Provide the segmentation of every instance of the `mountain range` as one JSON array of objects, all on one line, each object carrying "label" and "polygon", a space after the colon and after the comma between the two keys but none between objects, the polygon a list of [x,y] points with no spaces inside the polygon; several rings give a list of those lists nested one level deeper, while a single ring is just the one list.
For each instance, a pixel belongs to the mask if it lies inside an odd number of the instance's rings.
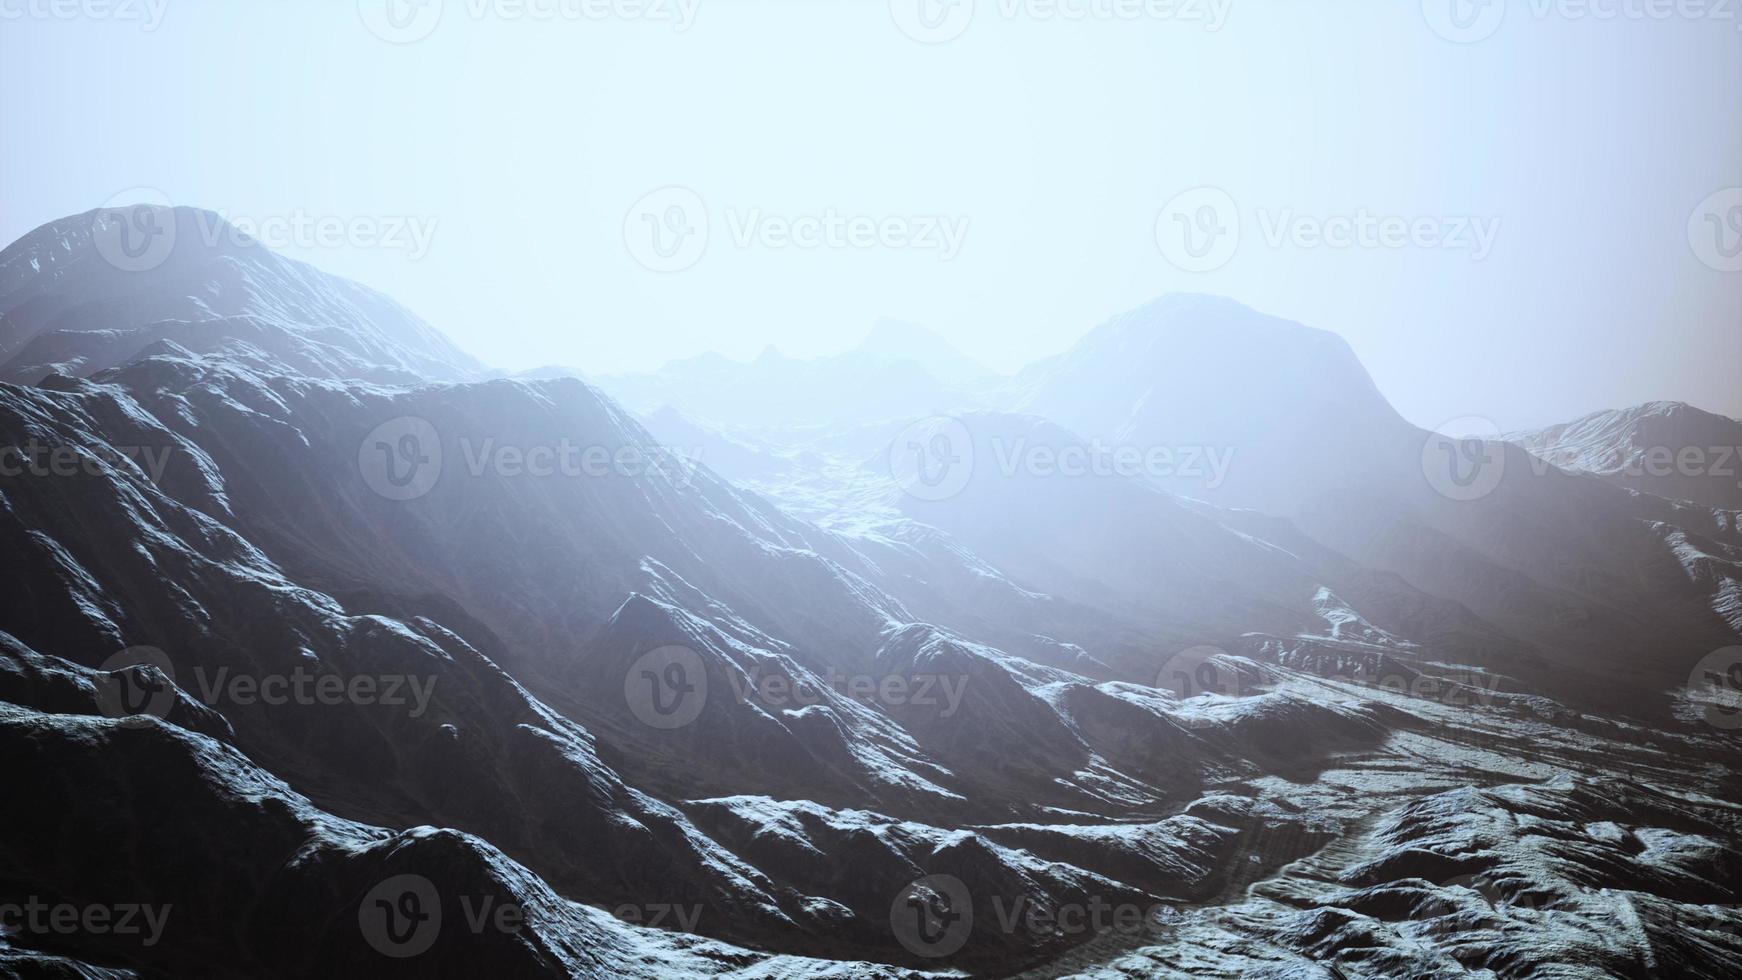
[{"label": "mountain range", "polygon": [[[385,296],[275,254],[192,208],[76,215],[39,228],[0,253],[0,573],[0,732],[11,770],[0,822],[0,976],[1041,976],[1732,976],[1742,969],[1742,795],[1735,730],[1742,726],[1742,505],[1712,469],[1658,475],[1651,449],[1741,445],[1735,421],[1659,404],[1485,442],[1424,431],[1397,415],[1341,338],[1212,297],[1173,294],[1109,319],[1064,353],[1005,377],[987,371],[923,328],[885,322],[857,350],[825,359],[696,357],[638,376],[494,371]],[[53,908],[142,908],[155,930],[56,924]]]}]

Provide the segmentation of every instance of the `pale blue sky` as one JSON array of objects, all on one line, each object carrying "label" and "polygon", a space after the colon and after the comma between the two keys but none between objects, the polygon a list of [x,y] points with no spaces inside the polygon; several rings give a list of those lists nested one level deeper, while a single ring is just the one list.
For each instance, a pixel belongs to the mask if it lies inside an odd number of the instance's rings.
[{"label": "pale blue sky", "polygon": [[[1666,397],[1742,417],[1742,274],[1704,265],[1690,242],[1689,219],[1712,193],[1742,184],[1742,24],[1722,16],[1672,20],[1570,18],[1542,0],[1510,4],[1492,37],[1457,44],[1435,33],[1421,4],[1227,1],[1216,31],[1191,16],[1059,20],[1042,1],[979,0],[959,37],[929,45],[904,35],[885,0],[660,0],[692,21],[523,15],[521,0],[451,0],[426,38],[396,45],[371,34],[356,2],[129,0],[140,17],[44,17],[46,0],[0,0],[0,240],[138,187],[247,218],[410,218],[430,233],[425,255],[365,241],[292,246],[291,253],[394,294],[485,360],[509,368],[564,362],[594,373],[642,368],[709,349],[745,358],[771,343],[796,356],[851,347],[880,315],[930,324],[978,359],[1005,370],[1062,349],[1105,316],[1171,289],[1213,292],[1344,334],[1403,413],[1425,426],[1476,413],[1510,428]],[[1238,249],[1214,271],[1185,271],[1157,246],[1157,214],[1180,192],[1207,184],[1225,190],[1242,226]],[[643,194],[671,185],[692,189],[708,213],[707,250],[680,272],[651,272],[627,244]],[[1313,231],[1359,215],[1429,221],[1455,247],[1314,247]],[[894,223],[920,246],[782,246],[782,227],[828,214]],[[966,228],[949,259],[923,231],[933,217]],[[1456,234],[1466,216],[1495,231],[1479,260]]]}]

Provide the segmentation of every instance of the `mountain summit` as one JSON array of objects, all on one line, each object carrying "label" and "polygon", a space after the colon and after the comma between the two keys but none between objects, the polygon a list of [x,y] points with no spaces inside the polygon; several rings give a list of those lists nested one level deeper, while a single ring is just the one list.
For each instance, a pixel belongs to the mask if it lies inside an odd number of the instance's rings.
[{"label": "mountain summit", "polygon": [[158,341],[171,341],[195,353],[243,343],[313,376],[389,381],[456,380],[480,376],[483,367],[433,327],[381,293],[273,252],[209,210],[139,206],[93,210],[43,225],[0,252],[0,379],[32,384],[48,373],[84,375],[124,363]]},{"label": "mountain summit", "polygon": [[1630,408],[1595,412],[1569,422],[1506,436],[1537,456],[1564,469],[1596,475],[1620,486],[1728,510],[1742,510],[1742,422],[1676,401],[1655,401]]}]

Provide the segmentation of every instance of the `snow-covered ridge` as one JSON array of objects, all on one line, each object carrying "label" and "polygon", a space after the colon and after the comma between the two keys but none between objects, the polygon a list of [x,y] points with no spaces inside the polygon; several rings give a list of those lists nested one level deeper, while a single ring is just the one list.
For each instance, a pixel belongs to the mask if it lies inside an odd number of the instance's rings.
[{"label": "snow-covered ridge", "polygon": [[1625,409],[1596,412],[1566,423],[1505,436],[1539,457],[1563,469],[1595,475],[1621,486],[1728,510],[1742,510],[1742,422],[1679,402],[1656,401]]}]

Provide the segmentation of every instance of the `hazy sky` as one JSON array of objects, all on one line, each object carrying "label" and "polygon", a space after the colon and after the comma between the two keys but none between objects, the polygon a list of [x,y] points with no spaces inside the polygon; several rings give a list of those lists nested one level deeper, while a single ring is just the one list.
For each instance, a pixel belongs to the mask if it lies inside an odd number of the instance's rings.
[{"label": "hazy sky", "polygon": [[[0,0],[0,239],[122,196],[204,206],[276,229],[292,254],[392,293],[485,360],[510,369],[559,362],[594,373],[647,368],[707,349],[746,358],[771,343],[796,356],[849,348],[880,315],[927,323],[982,361],[1004,370],[1061,350],[1106,316],[1169,290],[1211,291],[1345,335],[1402,412],[1425,426],[1476,413],[1513,428],[1649,399],[1676,398],[1742,417],[1742,194],[1711,196],[1742,182],[1742,10],[1645,0],[1333,3],[1238,0],[750,0],[456,0],[419,7],[298,0]],[[313,235],[317,218],[340,230],[335,245]]]}]

